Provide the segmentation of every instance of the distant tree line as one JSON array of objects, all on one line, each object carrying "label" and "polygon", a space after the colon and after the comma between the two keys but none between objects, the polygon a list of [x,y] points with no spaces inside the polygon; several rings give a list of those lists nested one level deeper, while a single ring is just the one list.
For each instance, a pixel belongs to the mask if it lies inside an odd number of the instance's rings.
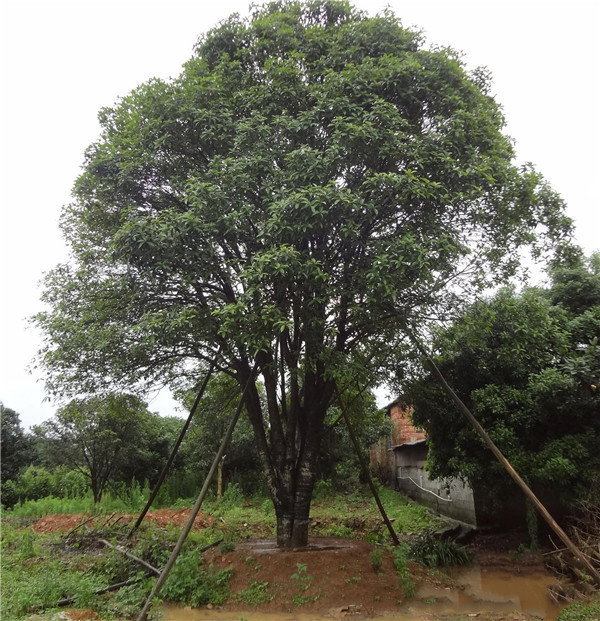
[{"label": "distant tree line", "polygon": [[[183,425],[183,419],[175,416],[163,417],[149,411],[146,402],[131,394],[109,394],[104,396],[72,400],[48,420],[27,432],[22,428],[19,413],[0,404],[2,435],[1,451],[2,465],[2,504],[9,508],[19,501],[36,500],[47,496],[76,497],[91,494],[95,502],[99,502],[107,490],[114,494],[132,485],[154,487]],[[196,495],[209,469],[239,398],[239,388],[231,377],[220,373],[211,380],[156,503],[167,504]],[[333,407],[328,416],[329,425],[323,435],[318,462],[319,476],[332,481],[336,487],[343,488],[359,478],[359,473],[345,428],[340,423],[339,412]],[[245,415],[238,423],[223,464],[223,483],[236,482],[246,495],[264,491],[251,426]],[[382,413],[377,411],[372,393],[358,394],[349,409],[365,447],[387,432],[387,423]],[[176,395],[188,410],[195,399],[197,387],[192,386]]]}]

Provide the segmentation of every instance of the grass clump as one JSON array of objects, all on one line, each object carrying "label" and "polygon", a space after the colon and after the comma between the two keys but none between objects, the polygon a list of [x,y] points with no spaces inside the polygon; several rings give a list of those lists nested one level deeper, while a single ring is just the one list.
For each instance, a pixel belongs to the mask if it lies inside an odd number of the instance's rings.
[{"label": "grass clump", "polygon": [[407,563],[408,562],[407,555],[408,550],[405,545],[400,545],[394,549],[394,562],[398,575],[400,585],[403,593],[406,598],[414,597],[415,588],[415,584],[411,573],[408,568]]},{"label": "grass clump", "polygon": [[430,531],[420,536],[410,547],[408,554],[410,558],[416,562],[429,567],[463,565],[469,562],[470,558],[467,550],[463,547],[450,540],[445,540],[437,538]]}]

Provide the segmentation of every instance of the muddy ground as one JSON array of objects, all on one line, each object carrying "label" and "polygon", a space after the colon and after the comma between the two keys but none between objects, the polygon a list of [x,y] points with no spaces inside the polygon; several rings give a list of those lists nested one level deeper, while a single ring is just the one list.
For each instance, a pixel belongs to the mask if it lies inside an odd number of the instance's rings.
[{"label": "muddy ground", "polygon": [[[487,621],[540,619],[514,609],[498,610],[487,606],[486,602],[476,603],[458,611],[451,604],[461,599],[459,586],[440,572],[427,570],[417,565],[408,565],[407,582],[399,579],[391,553],[383,552],[379,572],[374,569],[371,554],[374,547],[366,541],[320,537],[312,539],[308,549],[281,551],[272,539],[250,540],[238,544],[233,551],[223,554],[214,548],[204,555],[205,562],[217,569],[232,568],[231,597],[222,608],[193,611],[169,607],[166,619],[176,621],[212,619],[270,619],[369,618],[378,617],[421,620],[478,618]],[[514,555],[514,540],[493,535],[477,537],[471,548],[475,562],[486,567],[508,569],[515,574],[544,572],[543,559],[539,554]],[[36,532],[67,532],[83,523],[89,516],[48,515],[31,525]],[[189,509],[179,510],[161,510],[149,513],[147,519],[161,525],[183,525],[189,517]],[[195,529],[201,529],[212,523],[212,516],[200,513],[195,523]],[[70,611],[65,614],[66,619],[98,619],[91,614],[88,618],[85,611]],[[121,522],[131,522],[131,516],[115,516]],[[419,598],[420,590],[428,595]],[[411,597],[411,589],[415,589],[415,596]]]}]

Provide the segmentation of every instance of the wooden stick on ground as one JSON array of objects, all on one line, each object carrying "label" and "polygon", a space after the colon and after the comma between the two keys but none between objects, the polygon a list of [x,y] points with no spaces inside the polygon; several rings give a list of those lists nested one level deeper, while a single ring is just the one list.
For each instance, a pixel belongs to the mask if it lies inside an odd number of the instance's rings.
[{"label": "wooden stick on ground", "polygon": [[161,573],[160,570],[154,567],[142,559],[131,553],[120,546],[116,546],[107,541],[103,539],[98,539],[102,544],[121,553],[127,557],[135,561],[154,574],[160,577]]}]

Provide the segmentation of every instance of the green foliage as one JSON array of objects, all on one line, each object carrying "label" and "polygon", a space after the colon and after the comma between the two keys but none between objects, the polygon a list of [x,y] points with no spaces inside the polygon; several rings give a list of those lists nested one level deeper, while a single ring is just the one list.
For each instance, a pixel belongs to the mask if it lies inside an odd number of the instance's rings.
[{"label": "green foliage", "polygon": [[381,569],[383,557],[383,553],[381,548],[374,548],[369,555],[372,567],[375,572],[379,573]]},{"label": "green foliage", "polygon": [[576,602],[568,606],[562,610],[557,619],[557,621],[597,621],[600,617],[600,596],[597,595],[588,602]]},{"label": "green foliage", "polygon": [[415,584],[411,573],[407,565],[407,546],[403,545],[399,545],[393,549],[394,560],[394,564],[398,574],[399,583],[401,587],[404,597],[409,598],[414,597],[415,588]]},{"label": "green foliage", "polygon": [[410,546],[408,553],[409,558],[423,565],[430,567],[462,565],[467,564],[470,559],[468,552],[465,548],[458,545],[453,541],[439,538],[430,532],[426,532],[418,537],[416,541]]},{"label": "green foliage", "polygon": [[183,550],[177,559],[162,590],[162,596],[170,601],[183,603],[195,607],[202,606],[207,604],[220,605],[229,597],[230,591],[229,582],[232,572],[231,568],[225,570],[215,571],[211,568],[202,568],[202,556],[197,548],[192,548],[188,546],[187,550]]},{"label": "green foliage", "polygon": [[[21,426],[20,417],[18,413],[10,408],[5,407],[0,401],[0,451],[2,463],[2,468],[0,472],[0,483],[4,484],[8,480],[15,480],[21,471],[35,460],[36,456],[36,452],[30,435],[25,433]],[[3,504],[8,505],[4,500]]]},{"label": "green foliage", "polygon": [[47,421],[34,429],[44,459],[47,463],[67,465],[72,469],[76,469],[88,478],[95,502],[99,502],[109,481],[114,478],[119,469],[134,461],[142,458],[144,444],[141,440],[150,415],[144,402],[132,395],[111,394],[104,397],[95,397],[87,399],[75,399],[58,411],[54,418]]},{"label": "green foliage", "polygon": [[235,597],[235,600],[255,607],[259,605],[273,600],[275,596],[268,592],[269,583],[266,581],[253,581],[249,587],[237,593]]},{"label": "green foliage", "polygon": [[[550,487],[557,498],[567,505],[587,489],[600,470],[600,456],[597,450],[600,439],[600,392],[593,387],[600,384],[600,351],[594,338],[600,331],[600,306],[585,307],[596,302],[600,295],[600,276],[581,259],[569,267],[554,268],[552,286],[547,289],[529,289],[519,294],[504,289],[490,299],[470,306],[450,328],[440,331],[435,337],[436,363],[452,387],[467,405],[514,467],[534,487]],[[474,483],[482,482],[500,498],[509,480],[502,469],[454,407],[450,407],[446,396],[427,372],[407,385],[407,397],[414,406],[413,419],[427,431],[430,442],[428,466],[435,477],[463,476]],[[586,282],[575,301],[570,286]]]},{"label": "green foliage", "polygon": [[3,534],[1,559],[2,579],[2,615],[8,619],[17,619],[27,614],[33,604],[51,608],[61,599],[68,597],[75,597],[74,607],[88,607],[98,604],[98,598],[92,593],[103,586],[99,577],[88,575],[80,575],[70,560],[52,555],[52,558],[46,558],[45,539],[29,531],[20,531],[12,529],[8,524],[3,524]]}]

